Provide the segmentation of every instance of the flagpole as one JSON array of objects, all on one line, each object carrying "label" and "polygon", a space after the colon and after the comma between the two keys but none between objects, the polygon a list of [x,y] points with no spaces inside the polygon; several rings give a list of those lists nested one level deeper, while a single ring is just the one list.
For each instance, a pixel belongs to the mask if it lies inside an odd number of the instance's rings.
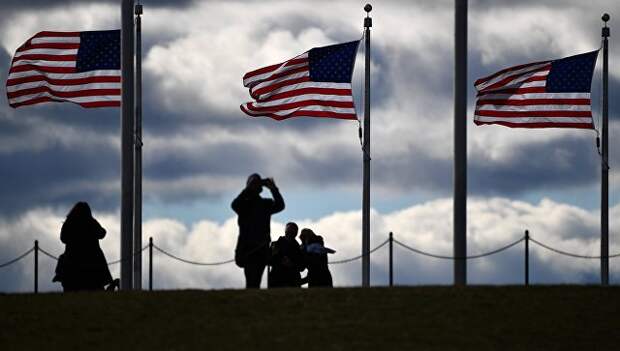
[{"label": "flagpole", "polygon": [[135,204],[133,248],[134,253],[133,262],[133,288],[136,290],[142,290],[142,226],[142,132],[142,71],[141,66],[142,62],[141,49],[142,44],[141,39],[141,16],[143,12],[143,8],[141,4],[135,5],[135,20],[136,26],[135,30],[136,36],[136,57],[135,94],[136,103],[135,116],[135,165],[134,198]]},{"label": "flagpole", "polygon": [[454,257],[458,257],[454,261],[454,285],[463,286],[467,284],[467,270],[466,261],[467,249],[466,226],[467,196],[467,94],[467,0],[455,0],[455,68],[454,103],[454,188],[453,213]]},{"label": "flagpole", "polygon": [[602,157],[601,168],[602,166],[601,181],[601,284],[606,287],[609,283],[609,259],[608,210],[608,169],[608,101],[608,38],[610,35],[610,30],[607,26],[610,16],[606,13],[601,17],[605,24],[602,29],[603,45],[603,95],[602,118]]},{"label": "flagpole", "polygon": [[370,248],[370,158],[370,27],[372,27],[372,19],[368,16],[373,7],[367,3],[364,8],[367,14],[364,20],[365,34],[365,81],[364,104],[364,127],[363,150],[363,196],[362,231],[362,287],[370,287],[370,258],[369,254]]},{"label": "flagpole", "polygon": [[120,277],[122,290],[132,290],[132,273],[133,225],[134,205],[133,200],[134,190],[134,159],[133,155],[134,149],[134,46],[133,36],[134,32],[133,24],[134,16],[134,0],[122,0],[121,11],[121,21],[122,25],[121,36],[121,60],[122,82],[121,123],[122,128],[121,135],[122,140],[121,151],[121,171],[122,175],[121,194],[121,267]]}]

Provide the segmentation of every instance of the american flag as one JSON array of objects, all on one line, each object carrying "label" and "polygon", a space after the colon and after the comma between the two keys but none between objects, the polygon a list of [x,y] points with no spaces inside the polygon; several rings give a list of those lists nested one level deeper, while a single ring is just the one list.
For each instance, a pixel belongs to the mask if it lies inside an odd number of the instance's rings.
[{"label": "american flag", "polygon": [[599,50],[556,60],[538,62],[507,68],[487,77],[479,79],[474,83],[477,91],[477,98],[474,121],[476,125],[489,124],[497,124],[515,128],[572,128],[593,129],[591,106],[591,81]]},{"label": "american flag", "polygon": [[52,101],[68,101],[84,107],[101,107],[120,106],[121,96],[120,47],[120,30],[111,30],[107,31],[59,32],[46,31],[39,32],[17,49],[13,58],[6,84],[7,96],[10,106],[17,107]]},{"label": "american flag", "polygon": [[293,117],[310,117],[348,119],[357,120],[353,99],[351,82],[359,41],[351,42],[312,49],[287,61],[255,70],[244,75],[243,82],[244,86],[249,88],[250,94],[255,101],[246,103],[241,105],[241,110],[250,116],[257,117],[261,116],[281,120]]}]

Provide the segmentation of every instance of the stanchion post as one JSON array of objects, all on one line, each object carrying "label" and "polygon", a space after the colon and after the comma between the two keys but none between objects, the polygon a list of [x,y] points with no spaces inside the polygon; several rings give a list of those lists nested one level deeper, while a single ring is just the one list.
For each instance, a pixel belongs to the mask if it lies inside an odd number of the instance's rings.
[{"label": "stanchion post", "polygon": [[153,271],[152,267],[153,257],[153,239],[151,236],[149,239],[149,291],[152,291],[153,285]]},{"label": "stanchion post", "polygon": [[37,294],[38,292],[38,253],[39,249],[38,240],[35,240],[34,243],[34,293]]},{"label": "stanchion post", "polygon": [[525,286],[529,286],[529,230],[525,230],[525,260],[524,258],[525,266]]},{"label": "stanchion post", "polygon": [[392,287],[393,285],[393,234],[391,231],[389,234],[389,286]]}]

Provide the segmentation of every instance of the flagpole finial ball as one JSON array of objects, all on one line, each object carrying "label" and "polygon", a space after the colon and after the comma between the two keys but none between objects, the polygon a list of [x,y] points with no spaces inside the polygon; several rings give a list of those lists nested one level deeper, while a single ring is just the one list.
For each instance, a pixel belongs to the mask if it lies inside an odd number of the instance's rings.
[{"label": "flagpole finial ball", "polygon": [[367,12],[371,12],[372,10],[372,6],[370,4],[366,4],[364,8],[365,11]]},{"label": "flagpole finial ball", "polygon": [[608,22],[610,19],[610,15],[606,13],[602,15],[602,19],[604,22]]}]

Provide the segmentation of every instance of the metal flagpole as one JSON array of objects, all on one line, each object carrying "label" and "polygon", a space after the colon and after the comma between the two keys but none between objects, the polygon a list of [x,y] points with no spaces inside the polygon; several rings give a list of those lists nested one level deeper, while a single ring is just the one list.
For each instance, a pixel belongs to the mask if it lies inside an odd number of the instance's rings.
[{"label": "metal flagpole", "polygon": [[364,8],[367,14],[364,20],[365,34],[365,81],[364,104],[364,127],[363,150],[363,191],[362,236],[362,287],[370,287],[370,258],[369,254],[370,246],[370,156],[370,27],[372,27],[372,19],[368,16],[373,7],[367,3]]},{"label": "metal flagpole", "polygon": [[134,0],[122,0],[121,13],[122,28],[121,33],[121,60],[122,82],[121,123],[122,128],[121,135],[122,140],[121,163],[122,182],[121,187],[121,281],[120,289],[125,290],[132,290],[132,262],[131,258],[133,247],[132,241],[133,237],[133,224],[134,164],[133,160],[134,144],[134,51],[134,42],[133,38],[134,32],[133,22],[134,16]]},{"label": "metal flagpole", "polygon": [[141,66],[142,62],[141,49],[141,17],[143,10],[141,3],[135,6],[136,24],[135,32],[136,34],[136,54],[135,67],[136,71],[135,82],[135,102],[136,106],[135,113],[135,161],[134,201],[135,201],[133,249],[134,254],[133,259],[133,288],[136,290],[142,290],[142,214],[142,119],[142,73]]},{"label": "metal flagpole", "polygon": [[467,39],[467,0],[455,0],[455,68],[454,103],[454,192],[453,215],[454,256],[458,258],[454,260],[454,285],[467,285],[466,267],[467,241],[466,235],[467,187],[467,114]]},{"label": "metal flagpole", "polygon": [[609,14],[605,14],[601,17],[605,24],[602,29],[603,45],[603,98],[602,121],[602,158],[601,191],[601,284],[605,286],[609,284],[609,259],[608,212],[608,169],[608,101],[608,38],[610,35],[610,30],[607,24],[610,18]]}]

